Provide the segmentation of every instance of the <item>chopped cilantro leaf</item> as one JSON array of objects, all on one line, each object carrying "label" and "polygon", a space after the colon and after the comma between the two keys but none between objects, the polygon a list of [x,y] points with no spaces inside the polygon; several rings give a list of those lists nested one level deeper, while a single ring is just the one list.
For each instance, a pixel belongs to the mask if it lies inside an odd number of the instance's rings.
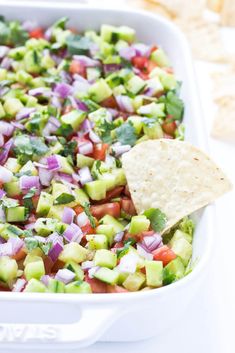
[{"label": "chopped cilantro leaf", "polygon": [[82,36],[75,34],[71,34],[66,40],[66,42],[69,54],[72,55],[89,55],[90,51],[91,42],[89,38],[85,37],[80,37]]},{"label": "chopped cilantro leaf", "polygon": [[183,117],[184,108],[184,104],[183,102],[174,92],[170,91],[171,92],[168,92],[165,98],[166,112],[173,117],[174,120],[178,120],[181,121]]},{"label": "chopped cilantro leaf", "polygon": [[95,228],[96,226],[95,219],[92,215],[90,211],[90,208],[88,203],[86,203],[88,202],[84,203],[83,208],[84,206],[84,211],[86,214],[91,224],[92,228]]},{"label": "chopped cilantro leaf", "polygon": [[37,190],[34,186],[33,188],[31,188],[28,192],[28,193],[23,196],[23,199],[27,199],[32,198],[35,194]]},{"label": "chopped cilantro leaf", "polygon": [[129,122],[122,124],[120,127],[116,128],[115,133],[116,131],[117,140],[123,145],[128,145],[133,146],[135,143],[137,139],[137,137],[133,124],[130,123],[132,122]]},{"label": "chopped cilantro leaf", "polygon": [[71,125],[67,124],[61,124],[61,125],[57,130],[55,133],[57,135],[61,135],[67,137],[73,133],[73,129]]},{"label": "chopped cilantro leaf", "polygon": [[65,193],[60,194],[55,200],[54,203],[55,205],[62,204],[67,204],[75,200],[75,197],[73,195]]},{"label": "chopped cilantro leaf", "polygon": [[0,202],[1,203],[3,207],[8,208],[10,208],[17,207],[19,204],[18,200],[13,199],[5,197],[3,197]]},{"label": "chopped cilantro leaf", "polygon": [[144,212],[144,215],[150,220],[152,229],[157,232],[159,232],[164,229],[167,219],[165,214],[159,209],[154,208],[150,208]]},{"label": "chopped cilantro leaf", "polygon": [[115,126],[113,122],[108,122],[108,121],[104,119],[99,125],[98,127],[99,131],[99,135],[100,135],[103,142],[111,144],[113,139],[111,135],[111,131],[115,129]]},{"label": "chopped cilantro leaf", "polygon": [[132,238],[128,238],[124,243],[124,247],[119,249],[118,248],[116,252],[118,259],[119,259],[128,253],[129,247],[137,242],[136,241],[136,240]]}]

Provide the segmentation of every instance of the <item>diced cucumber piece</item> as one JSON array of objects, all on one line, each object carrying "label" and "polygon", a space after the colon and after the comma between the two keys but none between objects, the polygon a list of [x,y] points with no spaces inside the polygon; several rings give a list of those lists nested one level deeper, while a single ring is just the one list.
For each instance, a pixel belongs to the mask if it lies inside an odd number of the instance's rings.
[{"label": "diced cucumber piece", "polygon": [[163,270],[163,284],[166,285],[171,283],[183,277],[185,272],[185,268],[183,264],[183,263],[179,257],[177,257],[177,258],[173,260],[166,265]]},{"label": "diced cucumber piece", "polygon": [[147,261],[145,262],[146,276],[146,282],[147,286],[155,287],[159,287],[162,286],[163,276],[163,265],[162,261]]},{"label": "diced cucumber piece", "polygon": [[184,265],[187,266],[188,263],[192,255],[192,245],[184,238],[183,237],[176,239],[176,238],[171,242],[170,246],[174,253],[180,257]]},{"label": "diced cucumber piece", "polygon": [[28,281],[33,278],[38,279],[40,279],[44,274],[45,276],[45,269],[43,261],[42,260],[40,261],[30,262],[26,264],[25,268],[24,269],[24,273],[25,277]]},{"label": "diced cucumber piece", "polygon": [[116,43],[118,41],[119,37],[118,32],[118,28],[110,25],[103,24],[101,27],[101,33],[100,33],[102,41],[110,43]]},{"label": "diced cucumber piece", "polygon": [[158,139],[163,138],[164,134],[160,124],[156,121],[156,122],[150,125],[151,126],[145,125],[144,126],[143,131],[144,129],[144,134],[148,136],[151,139]]},{"label": "diced cucumber piece", "polygon": [[100,224],[100,225],[96,227],[96,233],[99,234],[103,234],[107,237],[109,245],[110,246],[111,246],[113,242],[114,236],[116,233],[114,227],[110,224]]},{"label": "diced cucumber piece", "polygon": [[150,89],[154,92],[151,94],[155,95],[159,93],[164,91],[164,88],[159,78],[160,77],[155,77],[150,79],[146,81],[145,81],[147,85],[146,88],[148,89]]},{"label": "diced cucumber piece", "polygon": [[85,192],[81,189],[78,189],[78,188],[74,190],[74,194],[76,203],[78,203],[78,204],[83,206],[84,204],[89,203],[89,198]]},{"label": "diced cucumber piece", "polygon": [[21,194],[21,190],[19,185],[19,181],[14,181],[10,182],[4,183],[4,189],[6,192],[8,197],[12,197],[17,196]]},{"label": "diced cucumber piece", "polygon": [[108,241],[107,237],[103,234],[90,234],[86,236],[86,237],[88,241],[88,248],[92,250],[103,249],[108,249]]},{"label": "diced cucumber piece", "polygon": [[124,228],[123,224],[118,221],[113,217],[109,215],[105,215],[100,221],[100,224],[103,225],[111,225],[113,227],[115,234],[120,232],[124,230]]},{"label": "diced cucumber piece", "polygon": [[89,67],[86,69],[87,79],[89,81],[96,80],[101,76],[101,72],[99,68],[93,67]]},{"label": "diced cucumber piece", "polygon": [[66,227],[66,225],[61,222],[57,222],[59,221],[57,219],[47,218],[38,218],[35,223],[34,230],[41,236],[48,236],[50,233],[55,232],[63,233]]},{"label": "diced cucumber piece", "polygon": [[49,69],[55,67],[55,62],[50,55],[46,54],[48,55],[44,55],[42,58],[41,62],[41,66],[46,69]]},{"label": "diced cucumber piece", "polygon": [[26,208],[22,206],[18,206],[16,207],[7,208],[6,211],[6,218],[7,222],[22,222],[26,220]]},{"label": "diced cucumber piece", "polygon": [[66,174],[73,174],[74,172],[73,168],[69,162],[67,158],[60,155],[56,156],[58,157],[61,168],[60,166],[60,172],[62,172]]},{"label": "diced cucumber piece", "polygon": [[129,229],[129,233],[134,235],[148,230],[150,225],[150,220],[148,220],[146,216],[142,215],[137,215],[139,216],[133,216],[131,220]]},{"label": "diced cucumber piece", "polygon": [[165,111],[164,113],[165,105],[164,103],[156,103],[152,102],[152,103],[145,105],[141,106],[137,111],[137,113],[141,115],[148,116],[156,118],[160,118],[165,116]]},{"label": "diced cucumber piece", "polygon": [[134,29],[127,26],[121,26],[118,28],[119,38],[119,39],[123,40],[129,43],[132,43],[135,39],[135,31]]},{"label": "diced cucumber piece", "polygon": [[77,263],[80,263],[86,260],[87,253],[88,253],[87,249],[86,249],[77,243],[75,242],[70,242],[70,243],[65,245],[63,250],[62,251],[59,256],[59,260],[65,263],[70,262],[68,261],[73,261]]},{"label": "diced cucumber piece", "polygon": [[36,248],[31,251],[31,252],[27,254],[26,258],[24,260],[23,265],[25,266],[29,263],[35,262],[40,261],[38,262],[42,261],[43,252],[42,251],[40,248]]},{"label": "diced cucumber piece", "polygon": [[39,175],[38,174],[38,172],[32,161],[28,161],[20,170],[21,175],[22,174],[31,172],[30,173],[30,175],[35,176]]},{"label": "diced cucumber piece", "polygon": [[65,267],[71,271],[75,273],[75,279],[78,280],[83,280],[84,278],[84,273],[80,265],[79,266],[76,262],[72,261],[68,261],[70,262],[66,263]]},{"label": "diced cucumber piece", "polygon": [[67,124],[72,126],[75,131],[77,131],[82,122],[85,120],[86,116],[86,112],[79,110],[72,110],[72,111],[66,114],[61,116],[61,119],[62,123]]},{"label": "diced cucumber piece", "polygon": [[7,240],[11,237],[14,237],[23,235],[23,231],[15,225],[9,224],[5,223],[7,224],[1,224],[1,230],[0,228],[1,236],[1,237]]},{"label": "diced cucumber piece", "polygon": [[2,104],[0,101],[0,118],[6,117],[5,116],[6,114]]},{"label": "diced cucumber piece", "polygon": [[57,293],[64,293],[65,291],[65,284],[62,282],[52,278],[49,280],[48,287],[48,292]]},{"label": "diced cucumber piece", "polygon": [[53,199],[52,195],[45,192],[41,192],[38,202],[36,210],[37,215],[42,216],[47,216],[48,213],[53,204]]},{"label": "diced cucumber piece", "polygon": [[118,186],[122,186],[126,185],[126,177],[123,169],[121,168],[116,168],[118,169],[114,169],[113,168],[112,173],[115,177],[115,185]]},{"label": "diced cucumber piece", "polygon": [[7,70],[3,68],[0,68],[0,81],[3,81],[7,79]]},{"label": "diced cucumber piece", "polygon": [[3,106],[6,113],[9,117],[10,118],[14,118],[19,111],[24,107],[20,100],[16,98],[7,98]]},{"label": "diced cucumber piece", "polygon": [[78,168],[82,168],[86,166],[88,167],[92,167],[93,164],[95,160],[93,160],[95,159],[87,156],[85,156],[81,154],[77,154],[76,158],[77,160],[77,166]]},{"label": "diced cucumber piece", "polygon": [[98,176],[99,180],[101,180],[105,182],[106,190],[107,191],[111,190],[112,189],[117,185],[116,182],[116,178],[117,180],[116,176],[111,173],[104,173]]},{"label": "diced cucumber piece", "polygon": [[166,54],[163,49],[159,48],[157,49],[151,53],[150,59],[156,63],[159,67],[169,67],[170,65],[169,59],[168,58]]},{"label": "diced cucumber piece", "polygon": [[140,116],[132,116],[128,117],[127,121],[131,121],[135,130],[135,131],[137,134],[138,135],[140,134],[143,127],[143,123]]},{"label": "diced cucumber piece", "polygon": [[39,52],[40,51],[32,50],[28,50],[24,56],[24,59],[23,59],[25,71],[30,72],[28,73],[36,74],[40,73],[41,69],[40,65],[38,64],[41,62],[42,56]]},{"label": "diced cucumber piece", "polygon": [[55,205],[51,206],[49,211],[47,215],[47,217],[52,218],[56,218],[57,220],[61,220],[63,215],[64,207],[64,205]]},{"label": "diced cucumber piece", "polygon": [[192,234],[189,234],[182,231],[178,229],[179,230],[176,230],[174,234],[169,243],[170,246],[176,241],[181,238],[182,238],[186,239],[191,245],[193,237]]},{"label": "diced cucumber piece", "polygon": [[33,292],[40,293],[38,292],[42,293],[47,291],[47,289],[45,285],[41,282],[38,280],[34,278],[33,278],[31,279],[30,279],[26,286],[24,290],[24,292]]},{"label": "diced cucumber piece", "polygon": [[98,279],[103,282],[113,285],[117,283],[119,275],[117,271],[112,270],[108,268],[102,267],[95,272],[94,276],[97,280]]},{"label": "diced cucumber piece", "polygon": [[127,290],[132,291],[136,291],[140,290],[143,285],[144,285],[145,281],[145,275],[142,273],[138,272],[138,273],[129,274],[125,281],[124,280],[123,285]]},{"label": "diced cucumber piece", "polygon": [[15,158],[9,157],[4,165],[4,167],[11,171],[12,173],[16,173],[20,170],[21,166],[17,161],[17,159]]},{"label": "diced cucumber piece", "polygon": [[115,271],[118,273],[118,277],[117,284],[119,285],[123,285],[123,282],[126,280],[129,275],[129,273],[127,272],[119,272],[119,271],[118,267],[115,267],[114,270]]},{"label": "diced cucumber piece", "polygon": [[104,100],[112,95],[112,91],[109,86],[104,79],[100,79],[92,85],[89,89],[89,94],[92,100],[93,100],[98,103]]},{"label": "diced cucumber piece", "polygon": [[137,94],[138,94],[143,90],[146,85],[146,82],[138,76],[134,75],[136,76],[131,77],[129,81],[127,82],[125,86],[128,91],[136,95]]},{"label": "diced cucumber piece", "polygon": [[9,258],[11,257],[5,256],[1,256],[0,259],[0,280],[9,284],[17,277],[18,266],[16,260]]},{"label": "diced cucumber piece", "polygon": [[72,282],[66,285],[65,288],[65,293],[92,293],[92,291],[89,283],[82,281],[75,281],[77,282]]},{"label": "diced cucumber piece", "polygon": [[177,84],[177,83],[176,79],[174,75],[169,73],[165,73],[165,74],[160,76],[160,80],[165,90],[172,90],[176,88]]},{"label": "diced cucumber piece", "polygon": [[96,200],[98,201],[104,199],[106,195],[106,185],[105,181],[101,180],[96,180],[91,182],[90,182],[85,185],[85,189],[88,195],[92,200]]},{"label": "diced cucumber piece", "polygon": [[94,259],[96,267],[97,266],[106,267],[112,269],[117,265],[117,255],[113,252],[108,250],[102,249],[103,250],[98,250],[96,251]]},{"label": "diced cucumber piece", "polygon": [[31,83],[31,82],[33,78],[30,74],[23,70],[18,70],[16,73],[16,80],[21,83],[23,84],[27,84]]},{"label": "diced cucumber piece", "polygon": [[62,194],[69,194],[69,190],[68,186],[58,182],[59,183],[55,182],[52,185],[52,196],[53,200],[54,200]]}]

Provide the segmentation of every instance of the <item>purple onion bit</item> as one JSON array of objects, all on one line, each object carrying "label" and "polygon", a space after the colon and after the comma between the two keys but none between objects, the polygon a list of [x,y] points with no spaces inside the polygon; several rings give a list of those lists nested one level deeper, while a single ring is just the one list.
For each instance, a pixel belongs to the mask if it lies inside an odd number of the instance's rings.
[{"label": "purple onion bit", "polygon": [[151,252],[157,249],[162,243],[162,238],[160,234],[156,233],[150,236],[145,236],[143,239],[143,240],[142,244],[147,251]]},{"label": "purple onion bit", "polygon": [[10,139],[2,148],[2,150],[0,154],[0,165],[3,165],[6,161],[8,157],[9,152],[13,145],[13,139]]}]

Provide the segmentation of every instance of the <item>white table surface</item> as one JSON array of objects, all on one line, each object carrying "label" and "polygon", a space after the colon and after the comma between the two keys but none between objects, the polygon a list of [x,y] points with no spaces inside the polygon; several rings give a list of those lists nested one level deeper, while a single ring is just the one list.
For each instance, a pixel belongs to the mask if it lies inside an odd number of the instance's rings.
[{"label": "white table surface", "polygon": [[[201,292],[194,299],[186,313],[182,315],[178,325],[163,335],[149,340],[132,343],[98,343],[88,348],[79,350],[79,353],[133,353],[211,353],[235,353],[235,280],[234,271],[235,227],[235,190],[234,190],[217,201],[216,206],[217,216],[215,221],[217,232],[215,239],[216,245],[214,258],[211,264],[208,279],[204,287],[201,288]],[[211,82],[209,76],[209,72],[214,70],[216,66],[196,61],[195,66],[200,95],[203,109],[209,143],[210,154],[215,160],[227,173],[231,180],[235,184],[235,144],[230,144],[216,140],[210,137],[210,131],[215,109],[212,99],[211,92]],[[111,5],[111,1],[106,1],[96,0],[91,3],[103,5],[106,4]],[[231,31],[225,34],[225,39],[230,45],[231,41],[228,40],[231,35]],[[119,3],[123,4],[124,0],[120,0]],[[8,353],[10,351],[4,350],[4,353]],[[18,349],[17,353],[22,353]]]}]

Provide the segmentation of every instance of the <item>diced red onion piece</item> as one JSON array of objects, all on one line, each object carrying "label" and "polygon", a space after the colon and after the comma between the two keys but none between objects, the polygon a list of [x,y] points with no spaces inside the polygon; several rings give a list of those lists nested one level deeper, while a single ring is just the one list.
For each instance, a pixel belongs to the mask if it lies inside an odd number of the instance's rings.
[{"label": "diced red onion piece", "polygon": [[56,85],[54,89],[55,94],[56,93],[63,99],[67,98],[71,93],[72,91],[72,87],[66,83],[60,83],[56,84]]},{"label": "diced red onion piece", "polygon": [[2,120],[0,122],[0,133],[5,136],[11,136],[13,134],[14,128],[11,124]]},{"label": "diced red onion piece", "polygon": [[110,73],[115,72],[121,69],[122,66],[119,64],[104,64],[103,67],[105,74],[106,74]]},{"label": "diced red onion piece", "polygon": [[137,56],[143,56],[148,58],[150,56],[151,52],[151,47],[146,45],[142,43],[137,43],[132,45],[132,49],[133,47],[135,51]]},{"label": "diced red onion piece", "polygon": [[78,82],[77,80],[73,82],[73,89],[74,93],[79,92],[87,93],[91,85],[90,84],[87,80],[81,81],[79,80]]},{"label": "diced red onion piece", "polygon": [[131,146],[129,145],[122,145],[120,146],[112,146],[112,149],[116,156],[119,156],[123,154],[124,153],[128,152],[131,148]]},{"label": "diced red onion piece", "polygon": [[77,217],[77,223],[79,227],[83,227],[84,226],[88,223],[89,223],[89,219],[85,212],[80,213]]},{"label": "diced red onion piece", "polygon": [[91,182],[93,179],[91,175],[90,171],[88,167],[84,167],[79,170],[80,182],[83,186],[84,185],[87,183]]},{"label": "diced red onion piece", "polygon": [[22,28],[27,31],[30,32],[38,27],[38,26],[37,22],[29,20],[27,20],[22,23]]},{"label": "diced red onion piece", "polygon": [[125,255],[120,259],[120,262],[118,266],[117,266],[119,271],[122,272],[134,273],[136,270],[137,264],[139,261],[139,257],[137,254],[133,253],[129,253]]},{"label": "diced red onion piece", "polygon": [[87,132],[91,130],[93,126],[92,127],[92,123],[89,119],[85,119],[81,125],[82,130],[84,130],[84,132]]},{"label": "diced red onion piece", "polygon": [[48,169],[48,165],[43,164],[38,162],[33,162],[34,166],[36,167],[45,168],[43,169]]},{"label": "diced red onion piece", "polygon": [[79,226],[73,223],[70,225],[69,225],[63,234],[63,236],[68,242],[75,241],[79,243],[81,243],[80,242],[82,238],[83,234]]},{"label": "diced red onion piece", "polygon": [[34,229],[35,225],[35,221],[34,223],[27,224],[23,227],[28,230],[30,229]]},{"label": "diced red onion piece", "polygon": [[153,254],[150,253],[146,251],[142,245],[141,244],[137,244],[137,251],[139,255],[148,260],[152,260],[153,258]]},{"label": "diced red onion piece", "polygon": [[56,95],[53,95],[51,99],[51,105],[57,108],[57,109],[61,109],[62,105],[59,99]]},{"label": "diced red onion piece", "polygon": [[78,149],[80,154],[87,155],[92,153],[93,151],[93,145],[91,141],[87,140],[88,141],[80,142],[78,145]]},{"label": "diced red onion piece", "polygon": [[95,266],[94,261],[84,261],[81,265],[82,270],[88,270]]},{"label": "diced red onion piece", "polygon": [[[66,185],[68,182],[68,184],[73,182],[73,179],[71,175],[64,173],[60,173],[62,172],[58,173],[55,176],[55,180],[58,180],[64,183],[65,181]],[[69,186],[73,186],[75,185],[71,185]]]},{"label": "diced red onion piece", "polygon": [[9,47],[5,46],[0,46],[0,59],[1,59],[7,55],[10,49]]},{"label": "diced red onion piece", "polygon": [[8,241],[12,246],[12,254],[15,255],[24,245],[24,241],[18,237],[10,237]]},{"label": "diced red onion piece", "polygon": [[82,66],[89,67],[97,67],[101,65],[100,62],[100,61],[92,59],[90,57],[83,55],[75,55],[74,54],[73,59],[79,62]]},{"label": "diced red onion piece", "polygon": [[13,177],[13,173],[9,170],[6,168],[2,166],[0,166],[0,181],[3,183],[9,182],[11,181]]},{"label": "diced red onion piece", "polygon": [[55,279],[60,281],[64,283],[64,284],[68,284],[68,283],[72,282],[75,277],[75,273],[71,271],[70,270],[65,268],[66,269],[60,269],[55,276]]},{"label": "diced red onion piece", "polygon": [[99,136],[92,130],[90,130],[89,135],[90,140],[94,143],[98,143],[102,141],[101,140]]},{"label": "diced red onion piece", "polygon": [[44,38],[48,41],[50,41],[52,37],[53,31],[53,30],[50,26],[44,33]]},{"label": "diced red onion piece", "polygon": [[158,248],[162,241],[162,238],[160,234],[156,233],[154,235],[150,236],[145,236],[143,239],[143,243],[148,250],[148,251],[152,252],[154,250]]},{"label": "diced red onion piece", "polygon": [[2,206],[0,206],[0,222],[5,223],[6,219],[5,211],[4,210]]},{"label": "diced red onion piece", "polygon": [[79,182],[80,180],[80,176],[78,174],[74,173],[73,172],[72,177],[75,182]]},{"label": "diced red onion piece", "polygon": [[8,155],[13,144],[13,140],[11,138],[7,143],[5,143],[4,147],[3,145],[2,152],[0,154],[0,163],[1,165],[5,163],[8,157]]},{"label": "diced red onion piece", "polygon": [[39,168],[38,171],[39,171],[39,175],[40,183],[44,186],[49,186],[51,181],[53,178],[54,174],[53,172],[48,170],[44,168]]},{"label": "diced red onion piece", "polygon": [[56,126],[58,129],[61,125],[60,121],[56,118],[52,116],[49,118],[49,122]]},{"label": "diced red onion piece", "polygon": [[35,187],[37,189],[41,188],[40,187],[40,181],[38,176],[30,176],[24,175],[20,177],[20,189],[23,190],[27,190]]},{"label": "diced red onion piece", "polygon": [[12,123],[11,121],[11,125],[15,128],[19,129],[20,130],[24,130],[25,128],[26,127],[22,124],[16,121],[13,121]]},{"label": "diced red onion piece", "polygon": [[78,108],[79,109],[85,112],[88,112],[89,110],[89,109],[85,103],[80,100],[76,99],[76,101]]},{"label": "diced red onion piece", "polygon": [[114,236],[114,241],[117,242],[118,242],[122,241],[124,234],[124,232],[122,231],[118,233]]},{"label": "diced red onion piece", "polygon": [[50,97],[52,93],[52,92],[49,88],[45,87],[37,87],[39,88],[35,88],[28,91],[28,93],[29,95],[37,97],[38,96]]},{"label": "diced red onion piece", "polygon": [[45,136],[45,139],[49,142],[57,142],[57,140],[58,140],[56,136]]},{"label": "diced red onion piece", "polygon": [[35,112],[36,109],[33,107],[25,107],[21,109],[16,115],[16,120],[20,120],[26,118],[28,118],[29,117],[31,113]]},{"label": "diced red onion piece", "polygon": [[22,292],[24,289],[27,283],[27,281],[25,279],[21,278],[19,278],[14,284],[12,290],[12,292]]},{"label": "diced red onion piece", "polygon": [[120,95],[118,96],[116,96],[116,100],[119,106],[120,110],[125,111],[123,112],[133,113],[134,111],[131,100],[128,96]]},{"label": "diced red onion piece", "polygon": [[2,134],[0,134],[0,146],[1,148],[4,144],[4,138]]},{"label": "diced red onion piece", "polygon": [[132,47],[124,47],[119,50],[119,55],[123,58],[130,61],[135,55],[136,57],[136,52],[134,48]]},{"label": "diced red onion piece", "polygon": [[11,63],[12,65],[13,60],[7,57],[4,57],[1,63],[1,68],[8,70],[11,68]]},{"label": "diced red onion piece", "polygon": [[40,279],[42,283],[46,286],[48,286],[49,282],[51,278],[49,275],[43,275]]},{"label": "diced red onion piece", "polygon": [[48,157],[47,156],[47,160],[48,170],[52,171],[56,171],[60,169],[61,168],[61,164],[58,156],[56,155],[52,155]]},{"label": "diced red onion piece", "polygon": [[111,115],[113,119],[114,118],[115,118],[119,116],[119,113],[117,109],[107,108],[106,108]]},{"label": "diced red onion piece", "polygon": [[0,198],[1,200],[3,196],[4,197],[6,194],[6,192],[4,190],[0,189]]},{"label": "diced red onion piece", "polygon": [[58,128],[53,124],[49,121],[48,121],[43,130],[43,136],[50,136],[50,135],[55,133],[56,132]]},{"label": "diced red onion piece", "polygon": [[67,224],[71,224],[73,221],[74,217],[76,213],[75,212],[72,208],[66,207],[64,207],[62,218],[62,222]]},{"label": "diced red onion piece", "polygon": [[53,245],[48,254],[48,255],[52,260],[54,263],[58,258],[63,249],[63,245],[62,245],[61,241],[57,240]]},{"label": "diced red onion piece", "polygon": [[5,243],[0,244],[0,256],[12,256],[13,254],[13,248],[11,243],[9,242]]},{"label": "diced red onion piece", "polygon": [[93,278],[95,273],[97,272],[100,267],[98,266],[94,266],[96,267],[93,267],[88,270],[88,274],[89,278]]}]

